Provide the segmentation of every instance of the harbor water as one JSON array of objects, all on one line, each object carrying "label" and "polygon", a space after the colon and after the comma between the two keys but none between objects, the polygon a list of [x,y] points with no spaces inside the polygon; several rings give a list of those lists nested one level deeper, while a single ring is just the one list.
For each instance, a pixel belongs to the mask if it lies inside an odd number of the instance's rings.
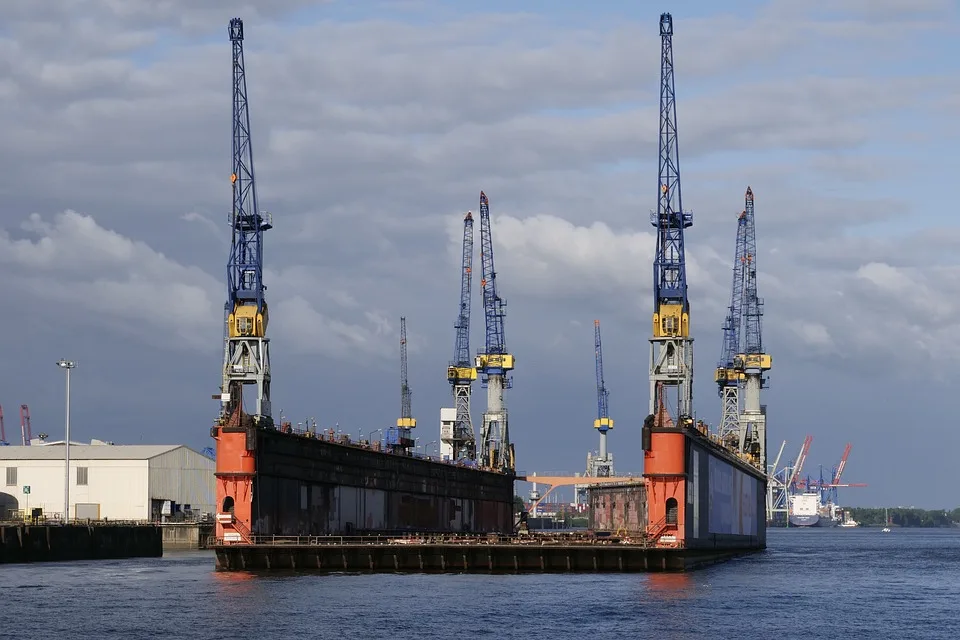
[{"label": "harbor water", "polygon": [[219,638],[442,639],[457,637],[510,639],[551,638],[783,638],[844,637],[960,639],[956,607],[960,599],[960,530],[895,529],[888,534],[876,529],[827,529],[769,529],[768,551],[687,574],[472,575],[314,574],[257,575],[215,572],[210,552],[167,553],[163,558],[0,566],[0,636],[22,638]]}]

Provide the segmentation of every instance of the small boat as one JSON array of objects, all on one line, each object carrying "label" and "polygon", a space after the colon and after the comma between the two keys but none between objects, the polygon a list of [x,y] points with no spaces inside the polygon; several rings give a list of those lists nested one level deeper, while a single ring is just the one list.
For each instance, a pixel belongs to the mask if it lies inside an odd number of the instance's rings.
[{"label": "small boat", "polygon": [[[889,509],[885,508],[885,524],[888,525],[890,524],[889,513],[888,515],[888,510]],[[881,530],[881,532],[886,533],[892,532],[889,526],[884,526]]]}]

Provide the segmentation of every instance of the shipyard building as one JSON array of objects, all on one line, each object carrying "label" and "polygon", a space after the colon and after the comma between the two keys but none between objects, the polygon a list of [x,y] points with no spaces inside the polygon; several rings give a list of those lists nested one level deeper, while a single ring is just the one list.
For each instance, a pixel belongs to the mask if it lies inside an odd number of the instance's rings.
[{"label": "shipyard building", "polygon": [[[214,513],[215,487],[214,480],[215,460],[183,445],[117,445],[95,440],[90,444],[70,443],[70,518],[145,521]],[[25,446],[0,446],[0,519],[9,519],[26,514],[59,519],[64,509],[64,447],[62,442]]]}]

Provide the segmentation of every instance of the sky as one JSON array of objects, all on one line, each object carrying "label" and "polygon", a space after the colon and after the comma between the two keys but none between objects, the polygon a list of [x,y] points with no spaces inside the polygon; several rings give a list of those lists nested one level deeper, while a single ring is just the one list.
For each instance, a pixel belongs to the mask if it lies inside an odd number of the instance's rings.
[{"label": "sky", "polygon": [[[65,382],[55,360],[73,358],[71,439],[210,446],[219,390],[231,199],[231,50],[226,24],[242,17],[259,207],[275,217],[264,241],[275,416],[368,435],[394,423],[400,408],[398,320],[407,319],[413,409],[421,445],[439,440],[439,407],[453,406],[445,368],[453,355],[463,214],[477,209],[480,189],[490,197],[498,286],[507,303],[506,342],[517,363],[506,399],[519,472],[583,472],[587,452],[598,447],[592,320],[600,319],[613,429],[608,439],[618,472],[641,473],[640,425],[647,412],[654,239],[648,211],[656,207],[660,11],[672,11],[683,207],[695,214],[686,238],[695,358],[695,411],[715,425],[721,405],[713,379],[731,287],[736,221],[748,184],[755,194],[760,296],[764,298],[763,342],[774,361],[766,390],[769,448],[795,457],[806,434],[815,437],[805,469],[828,476],[847,442],[854,444],[844,480],[869,486],[840,490],[845,505],[960,506],[960,439],[953,396],[960,367],[960,228],[954,220],[960,98],[957,7],[948,0],[854,0],[610,3],[508,2],[233,0],[87,0],[78,4],[7,0],[0,35],[0,279],[5,329],[0,335],[0,393],[8,440],[19,443],[19,404],[30,405],[34,432],[63,437]],[[472,352],[482,345],[483,324],[479,282],[474,283]],[[474,389],[474,422],[479,425],[486,390]]]}]

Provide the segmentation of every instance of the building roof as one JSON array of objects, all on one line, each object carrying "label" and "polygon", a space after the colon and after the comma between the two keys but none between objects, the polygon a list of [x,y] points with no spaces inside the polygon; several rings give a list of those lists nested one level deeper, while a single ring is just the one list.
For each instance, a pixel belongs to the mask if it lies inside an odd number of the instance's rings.
[{"label": "building roof", "polygon": [[[79,445],[71,444],[70,449],[70,460],[148,460],[186,445]],[[64,456],[64,446],[60,444],[21,446],[0,446],[0,460],[62,460]]]}]

